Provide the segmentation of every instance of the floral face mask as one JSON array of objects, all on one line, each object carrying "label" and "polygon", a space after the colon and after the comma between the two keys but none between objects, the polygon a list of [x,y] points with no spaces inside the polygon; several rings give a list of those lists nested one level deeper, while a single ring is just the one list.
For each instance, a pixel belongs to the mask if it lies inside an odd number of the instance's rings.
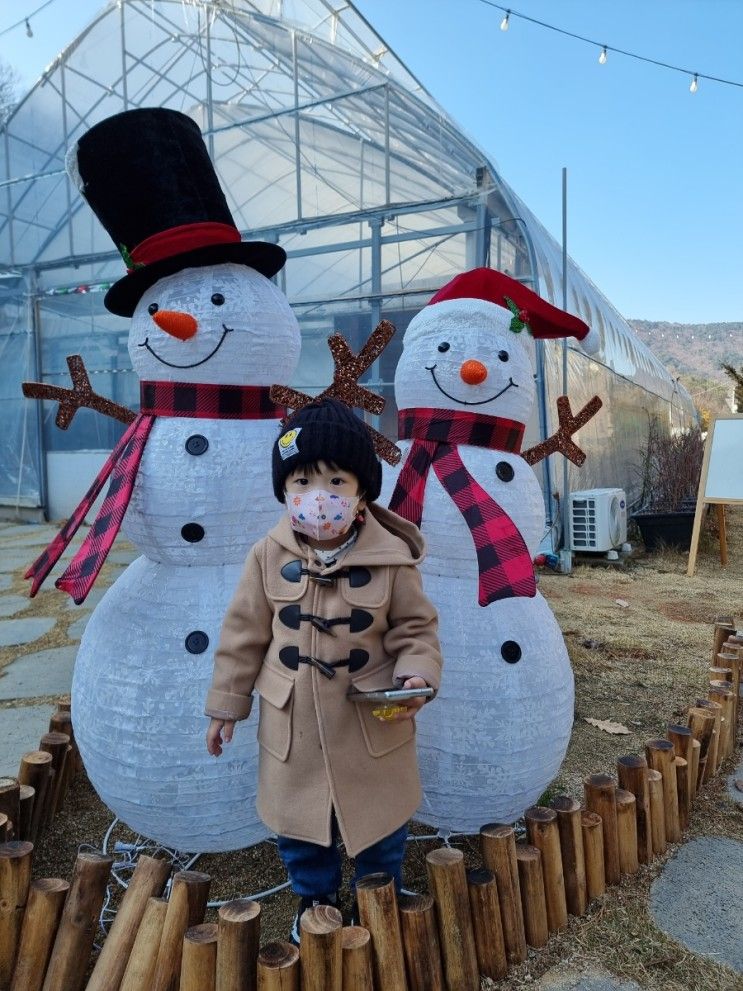
[{"label": "floral face mask", "polygon": [[343,496],[334,494],[322,489],[315,489],[304,493],[286,493],[285,500],[291,526],[293,530],[320,541],[333,539],[346,533],[350,528],[355,518],[360,498],[356,496]]}]

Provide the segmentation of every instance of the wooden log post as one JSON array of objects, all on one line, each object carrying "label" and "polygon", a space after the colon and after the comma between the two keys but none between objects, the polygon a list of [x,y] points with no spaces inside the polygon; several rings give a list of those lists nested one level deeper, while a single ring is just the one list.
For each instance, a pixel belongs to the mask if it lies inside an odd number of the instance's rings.
[{"label": "wooden log post", "polygon": [[205,923],[189,928],[184,935],[183,942],[179,991],[215,991],[218,930],[217,923]]},{"label": "wooden log post", "polygon": [[30,841],[35,843],[39,835],[45,804],[52,758],[48,752],[39,750],[26,753],[21,759],[18,777],[19,783],[29,785],[35,789],[34,807],[32,812]]},{"label": "wooden log post", "polygon": [[302,991],[342,991],[342,917],[340,911],[333,906],[320,905],[306,910],[302,915],[300,921],[300,970]]},{"label": "wooden log post", "polygon": [[445,991],[440,945],[438,935],[433,897],[428,893],[399,897],[399,914],[409,991]]},{"label": "wooden log post", "polygon": [[183,941],[186,931],[203,922],[211,879],[206,873],[194,871],[180,871],[174,875],[154,972],[151,991],[177,991],[180,978]]},{"label": "wooden log post", "polygon": [[681,839],[681,833],[678,808],[678,800],[675,768],[673,762],[675,754],[674,746],[668,739],[656,739],[647,742],[645,750],[649,767],[660,772],[662,776],[666,841],[677,844]]},{"label": "wooden log post", "polygon": [[95,935],[110,873],[113,857],[99,852],[82,852],[77,855],[72,879],[52,951],[42,991],[82,991]]},{"label": "wooden log post", "polygon": [[714,621],[713,631],[712,654],[713,661],[721,650],[728,637],[735,634],[735,627],[732,617],[720,617]]},{"label": "wooden log post", "polygon": [[725,681],[732,684],[732,669],[729,667],[724,667],[712,666],[708,668],[708,675],[710,680]]},{"label": "wooden log post", "polygon": [[261,903],[247,899],[237,899],[220,907],[218,914],[218,940],[216,964],[216,991],[256,991],[257,963],[260,941]]},{"label": "wooden log post", "polygon": [[529,843],[539,849],[542,855],[541,860],[547,910],[548,927],[550,932],[557,931],[567,924],[567,907],[557,813],[552,809],[539,806],[533,806],[525,811],[525,819]]},{"label": "wooden log post", "polygon": [[740,710],[740,691],[741,681],[743,677],[743,642],[726,655],[725,666],[731,668],[731,683],[734,696],[734,735],[737,741],[737,727]]},{"label": "wooden log post", "polygon": [[673,743],[675,756],[683,758],[691,767],[692,761],[692,754],[694,738],[691,729],[687,726],[679,724],[669,724],[667,728],[667,738]]},{"label": "wooden log post", "polygon": [[6,991],[10,986],[20,938],[22,923],[28,897],[31,876],[33,845],[27,841],[11,841],[0,845],[0,991]]},{"label": "wooden log post", "polygon": [[586,880],[586,893],[588,903],[603,895],[606,889],[604,848],[603,839],[603,826],[601,816],[594,812],[584,810],[581,814],[581,826],[583,842]]},{"label": "wooden log post", "polygon": [[257,985],[258,991],[300,991],[300,972],[299,949],[291,943],[280,941],[275,941],[267,944],[260,949],[257,960]]},{"label": "wooden log post", "polygon": [[496,877],[506,953],[510,964],[515,965],[525,961],[527,952],[520,889],[519,875],[516,854],[515,832],[512,826],[493,823],[482,827],[480,833],[481,851],[484,864]]},{"label": "wooden log post", "polygon": [[581,820],[581,808],[580,803],[566,795],[556,796],[551,805],[557,814],[567,909],[572,914],[578,916],[585,914],[587,902],[584,853]]},{"label": "wooden log post", "polygon": [[13,835],[20,840],[19,829],[20,807],[20,784],[18,778],[14,777],[0,777],[0,814],[5,814],[12,825]]},{"label": "wooden log post", "polygon": [[150,897],[148,901],[138,930],[120,986],[120,991],[151,991],[156,963],[168,905],[167,899],[160,897]]},{"label": "wooden log post", "polygon": [[620,870],[622,874],[633,875],[639,868],[636,807],[635,795],[630,791],[619,787],[616,792]]},{"label": "wooden log post", "polygon": [[721,705],[721,719],[720,742],[718,750],[718,769],[725,758],[733,752],[734,733],[733,728],[734,703],[732,689],[726,684],[710,682],[708,693],[708,700]]},{"label": "wooden log post", "polygon": [[21,784],[19,787],[19,818],[17,834],[17,838],[23,840],[30,840],[31,836],[32,822],[35,794],[35,790],[31,785]]},{"label": "wooden log post", "polygon": [[342,947],[342,985],[343,991],[374,991],[371,940],[368,930],[359,926],[347,926],[342,929],[341,943]]},{"label": "wooden log post", "polygon": [[618,779],[620,787],[632,793],[635,797],[635,806],[638,859],[641,864],[651,863],[653,857],[650,816],[650,803],[648,783],[648,768],[646,759],[643,755],[622,755],[617,761]]},{"label": "wooden log post", "polygon": [[676,772],[678,801],[679,817],[680,828],[683,834],[688,829],[690,809],[690,770],[688,762],[684,758],[678,757],[674,757],[674,764]]},{"label": "wooden log post", "polygon": [[722,719],[722,706],[715,702],[711,702],[707,699],[698,698],[694,707],[703,709],[711,713],[714,720],[713,728],[702,779],[704,783],[715,775],[719,766],[719,744]]},{"label": "wooden log post", "polygon": [[607,885],[618,883],[620,878],[619,850],[618,843],[616,800],[616,783],[610,775],[601,773],[590,776],[584,780],[585,803],[586,809],[601,816],[604,852],[605,881]]},{"label": "wooden log post", "polygon": [[665,811],[663,785],[663,780],[661,772],[650,768],[648,774],[648,780],[651,816],[651,831],[653,855],[657,856],[666,852],[667,847],[665,823]]},{"label": "wooden log post", "polygon": [[40,742],[39,749],[50,753],[52,757],[51,767],[54,773],[51,782],[51,786],[47,792],[43,817],[44,829],[48,826],[54,816],[63,782],[63,778],[70,739],[67,734],[55,731],[43,735]]},{"label": "wooden log post", "polygon": [[405,965],[396,895],[392,877],[385,873],[374,873],[357,880],[356,891],[360,924],[370,932],[372,944],[375,979],[378,986],[395,991],[406,991]]},{"label": "wooden log post", "polygon": [[479,973],[495,981],[504,978],[508,970],[495,875],[486,868],[467,872],[468,887]]},{"label": "wooden log post", "polygon": [[102,948],[85,991],[118,991],[150,897],[159,897],[163,891],[170,872],[170,861],[140,855],[127,889]]},{"label": "wooden log post", "polygon": [[535,846],[519,843],[516,846],[516,851],[525,935],[528,945],[537,948],[546,945],[549,934],[545,893],[541,863],[541,853]]},{"label": "wooden log post", "polygon": [[693,804],[696,793],[699,774],[699,757],[701,749],[701,743],[697,740],[693,738],[692,745],[692,757],[689,776],[690,804]]},{"label": "wooden log post", "polygon": [[689,709],[688,718],[688,724],[694,737],[700,744],[699,753],[696,759],[697,771],[696,783],[694,787],[695,793],[699,791],[704,779],[704,771],[714,728],[714,714],[701,707],[694,706]]},{"label": "wooden log post", "polygon": [[10,991],[41,991],[48,964],[69,886],[67,881],[55,878],[45,878],[31,881],[22,927],[16,962]]},{"label": "wooden log post", "polygon": [[465,991],[478,991],[480,985],[476,949],[463,855],[462,851],[446,847],[442,847],[429,852],[425,858],[430,889],[435,902],[445,978],[450,989],[455,988]]}]

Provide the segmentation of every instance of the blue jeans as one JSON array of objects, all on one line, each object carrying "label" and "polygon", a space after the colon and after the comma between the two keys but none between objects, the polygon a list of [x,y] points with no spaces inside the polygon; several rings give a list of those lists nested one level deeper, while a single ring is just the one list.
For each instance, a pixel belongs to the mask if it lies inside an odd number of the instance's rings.
[{"label": "blue jeans", "polygon": [[[300,896],[316,897],[336,892],[341,884],[341,859],[337,844],[338,828],[334,814],[332,824],[332,841],[329,847],[281,836],[277,837],[279,854],[290,877],[293,891]],[[407,823],[394,832],[358,854],[355,859],[352,887],[355,887],[356,880],[373,873],[384,872],[392,875],[397,892],[402,888],[401,872],[408,830]]]}]

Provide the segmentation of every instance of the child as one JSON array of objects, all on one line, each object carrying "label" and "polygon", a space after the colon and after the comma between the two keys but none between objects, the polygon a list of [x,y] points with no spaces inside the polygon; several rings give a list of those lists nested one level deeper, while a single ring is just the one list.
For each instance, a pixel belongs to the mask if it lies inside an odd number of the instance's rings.
[{"label": "child", "polygon": [[300,902],[295,924],[309,905],[336,903],[342,873],[336,838],[339,834],[350,857],[355,857],[355,879],[381,870],[392,875],[399,891],[407,822],[421,800],[413,718],[424,698],[408,699],[403,712],[386,721],[374,716],[375,704],[350,701],[348,691],[439,686],[441,664],[436,611],[424,594],[417,566],[423,555],[423,541],[418,528],[373,502],[380,495],[381,466],[364,423],[344,404],[327,398],[308,405],[289,418],[273,448],[273,485],[276,498],[287,506],[287,514],[251,551],[223,624],[205,711],[212,718],[207,733],[207,750],[218,757],[232,736],[235,721],[249,717],[254,687],[260,696],[258,812],[265,824],[277,834],[279,851]]}]

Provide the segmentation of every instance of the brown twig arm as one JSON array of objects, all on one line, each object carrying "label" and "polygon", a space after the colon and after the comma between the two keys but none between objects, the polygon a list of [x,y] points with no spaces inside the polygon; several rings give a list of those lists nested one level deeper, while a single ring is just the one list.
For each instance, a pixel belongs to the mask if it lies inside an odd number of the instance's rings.
[{"label": "brown twig arm", "polygon": [[577,466],[581,466],[585,461],[587,455],[571,440],[572,436],[594,416],[602,406],[602,400],[595,396],[573,417],[569,399],[565,396],[560,396],[557,400],[559,426],[557,432],[544,441],[522,453],[522,457],[528,464],[533,465],[550,455],[559,451]]},{"label": "brown twig arm", "polygon": [[69,427],[78,409],[86,407],[127,424],[131,423],[137,416],[133,411],[93,391],[81,356],[73,355],[66,358],[73,386],[71,389],[35,382],[22,382],[22,392],[27,398],[46,399],[60,402],[56,418],[56,426],[64,430]]}]

